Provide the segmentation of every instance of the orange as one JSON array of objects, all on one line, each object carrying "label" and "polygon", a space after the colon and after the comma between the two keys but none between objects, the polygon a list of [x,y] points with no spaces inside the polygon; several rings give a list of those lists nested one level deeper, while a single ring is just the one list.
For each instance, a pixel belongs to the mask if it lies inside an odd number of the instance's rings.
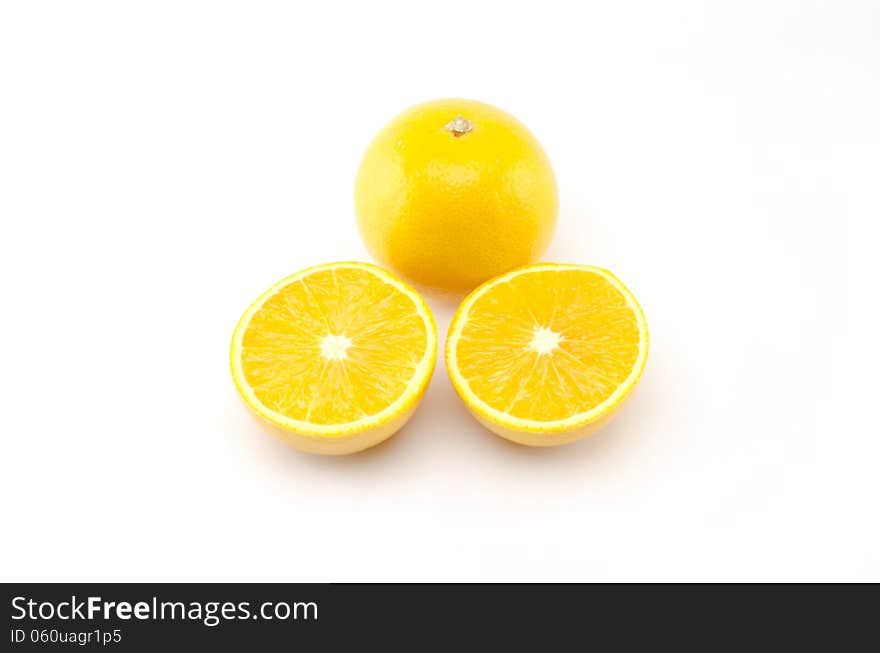
[{"label": "orange", "polygon": [[522,123],[498,108],[475,101],[459,99],[440,99],[413,106],[388,123],[372,141],[360,165],[355,184],[355,206],[359,230],[370,253],[379,261],[421,286],[449,292],[464,292],[495,276],[537,259],[549,244],[554,230],[558,213],[557,188],[553,170],[540,144]]},{"label": "orange", "polygon": [[545,447],[570,442],[593,432],[618,410],[639,379],[647,360],[648,332],[644,315],[633,295],[613,274],[597,267],[541,263],[516,270],[483,284],[465,299],[453,318],[446,344],[446,365],[454,387],[476,418],[492,431],[517,443]]},{"label": "orange", "polygon": [[384,441],[405,424],[422,398],[435,365],[437,350],[436,328],[428,306],[416,292],[393,275],[373,265],[362,263],[334,263],[306,269],[280,281],[260,296],[243,315],[234,332],[231,349],[231,367],[234,383],[248,407],[276,428],[275,433],[299,449],[314,453],[341,454],[356,452]]}]

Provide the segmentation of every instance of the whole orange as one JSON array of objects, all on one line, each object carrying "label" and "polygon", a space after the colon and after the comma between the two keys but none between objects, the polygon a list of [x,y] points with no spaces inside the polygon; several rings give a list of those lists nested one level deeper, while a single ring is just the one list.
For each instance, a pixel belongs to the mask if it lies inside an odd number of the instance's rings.
[{"label": "whole orange", "polygon": [[552,167],[539,142],[523,124],[507,113],[491,105],[465,99],[440,99],[413,106],[392,120],[374,138],[361,163],[355,183],[355,201],[358,227],[369,252],[379,261],[418,284],[443,291],[464,292],[493,277],[535,260],[550,243],[558,213],[557,187]]}]

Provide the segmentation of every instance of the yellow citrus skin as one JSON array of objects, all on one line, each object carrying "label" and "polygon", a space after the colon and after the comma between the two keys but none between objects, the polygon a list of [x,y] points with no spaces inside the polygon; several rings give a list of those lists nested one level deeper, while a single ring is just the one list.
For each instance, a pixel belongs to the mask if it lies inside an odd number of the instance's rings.
[{"label": "yellow citrus skin", "polygon": [[575,441],[598,430],[611,419],[638,382],[647,360],[649,342],[646,320],[637,300],[619,280],[607,270],[591,266],[543,263],[522,267],[483,284],[464,299],[454,316],[447,339],[445,353],[448,373],[455,389],[476,419],[490,430],[511,441],[532,446],[553,446]]},{"label": "yellow citrus skin", "polygon": [[551,164],[538,141],[521,122],[494,106],[465,99],[440,99],[413,106],[388,123],[372,141],[361,163],[355,183],[355,206],[359,230],[370,253],[380,262],[421,286],[450,293],[464,293],[490,278],[535,260],[546,249],[554,231],[558,210],[557,187]]},{"label": "yellow citrus skin", "polygon": [[233,333],[230,356],[231,370],[235,386],[249,408],[272,427],[271,432],[302,451],[323,454],[349,454],[372,447],[398,431],[412,415],[425,392],[435,365],[437,353],[437,330],[429,308],[415,290],[390,273],[374,265],[355,261],[315,266],[285,278],[263,293],[244,313]]}]

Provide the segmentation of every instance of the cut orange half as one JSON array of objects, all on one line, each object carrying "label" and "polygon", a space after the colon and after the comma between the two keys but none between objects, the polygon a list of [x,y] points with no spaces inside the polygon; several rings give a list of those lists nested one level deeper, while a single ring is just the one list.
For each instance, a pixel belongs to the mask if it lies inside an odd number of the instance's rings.
[{"label": "cut orange half", "polygon": [[412,288],[387,271],[367,263],[345,262],[311,267],[280,281],[258,298],[243,315],[234,332],[231,349],[231,367],[234,383],[248,407],[277,428],[279,435],[295,447],[312,453],[343,454],[364,450],[388,438],[409,419],[425,391],[436,361],[437,347],[436,327],[427,304]]},{"label": "cut orange half", "polygon": [[515,442],[535,446],[550,446],[574,441],[594,431],[617,410],[639,380],[648,355],[648,332],[644,315],[635,298],[613,274],[597,267],[542,263],[517,269],[481,285],[464,300],[452,320],[446,346],[446,364],[453,386],[477,419],[492,431]]}]

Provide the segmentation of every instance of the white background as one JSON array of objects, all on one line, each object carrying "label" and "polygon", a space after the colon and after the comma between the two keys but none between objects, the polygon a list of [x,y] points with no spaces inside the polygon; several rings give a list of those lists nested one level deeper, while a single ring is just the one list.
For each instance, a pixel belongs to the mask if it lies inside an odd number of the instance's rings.
[{"label": "white background", "polygon": [[[244,580],[276,581],[436,580],[880,580],[876,226],[880,217],[880,5],[876,2],[309,2],[4,2],[0,11],[0,272],[2,278],[0,456],[0,580]],[[556,169],[562,201],[558,231],[545,260],[599,264],[616,272],[641,300],[651,328],[652,350],[643,380],[617,421],[593,439],[553,450],[529,450],[500,440],[477,426],[454,395],[441,362],[419,411],[398,437],[365,454],[335,460],[301,454],[266,436],[239,401],[228,372],[228,344],[235,322],[250,301],[277,279],[313,263],[368,258],[354,226],[352,189],[359,158],[377,129],[411,103],[448,95],[497,104],[525,122],[543,143]],[[431,300],[442,337],[455,305]]]}]

